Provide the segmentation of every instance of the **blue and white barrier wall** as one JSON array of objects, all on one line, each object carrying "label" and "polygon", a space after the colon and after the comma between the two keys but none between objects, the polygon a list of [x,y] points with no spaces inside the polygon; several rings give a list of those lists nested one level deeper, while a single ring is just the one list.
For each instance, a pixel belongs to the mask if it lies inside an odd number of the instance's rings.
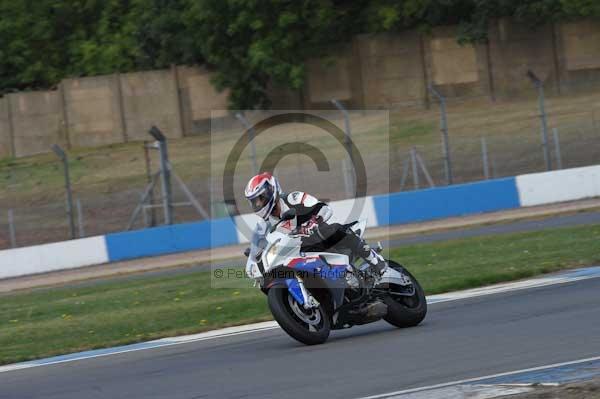
[{"label": "blue and white barrier wall", "polygon": [[532,206],[596,197],[600,197],[600,165],[596,166],[567,169],[550,172],[521,175],[516,177],[516,182],[519,193],[520,207]]},{"label": "blue and white barrier wall", "polygon": [[437,219],[516,208],[520,206],[518,190],[514,178],[506,178],[472,183],[455,185],[429,189],[375,196],[374,203],[378,226],[397,224],[413,223]]},{"label": "blue and white barrier wall", "polygon": [[[358,200],[364,202],[357,207],[361,212],[359,218],[366,218],[370,227],[419,222],[438,219],[588,198],[600,196],[600,166],[587,167],[548,172],[421,190],[366,197]],[[254,226],[258,219],[255,215],[241,215],[231,219],[227,218],[159,227],[36,246],[0,251],[0,279],[19,276],[117,261],[245,243],[250,235],[246,226]],[[356,200],[350,199],[330,203],[334,210],[334,221],[347,221]]]},{"label": "blue and white barrier wall", "polygon": [[109,261],[105,237],[98,236],[88,238],[6,250],[0,251],[0,279],[79,267],[105,263]]}]

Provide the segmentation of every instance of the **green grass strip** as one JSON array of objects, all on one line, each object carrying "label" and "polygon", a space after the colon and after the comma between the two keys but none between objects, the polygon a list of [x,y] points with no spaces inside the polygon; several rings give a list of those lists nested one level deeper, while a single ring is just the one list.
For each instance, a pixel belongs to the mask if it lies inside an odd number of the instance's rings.
[{"label": "green grass strip", "polygon": [[[133,343],[168,336],[193,333],[229,326],[267,320],[271,319],[264,295],[257,289],[211,289],[210,272],[196,272],[189,274],[104,282],[83,287],[71,287],[32,291],[2,296],[0,304],[0,364],[10,363],[78,351]],[[407,266],[422,283],[428,294],[433,294],[523,278],[568,268],[600,263],[600,225],[527,233],[480,237],[429,244],[414,245],[390,250],[391,257]]]}]

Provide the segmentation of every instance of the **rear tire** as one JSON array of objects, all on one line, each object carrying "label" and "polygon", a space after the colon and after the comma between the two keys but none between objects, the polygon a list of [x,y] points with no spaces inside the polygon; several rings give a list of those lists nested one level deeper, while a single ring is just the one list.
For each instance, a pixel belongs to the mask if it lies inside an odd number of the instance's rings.
[{"label": "rear tire", "polygon": [[[410,297],[402,296],[388,296],[385,301],[388,307],[388,312],[384,319],[389,323],[400,328],[412,327],[417,325],[425,318],[427,311],[427,303],[424,291],[414,276],[398,263],[389,260],[389,266],[409,277],[412,282],[415,289],[414,295]],[[390,290],[393,290],[394,285],[390,285]]]},{"label": "rear tire", "polygon": [[268,305],[275,319],[284,331],[293,338],[302,343],[309,345],[314,345],[324,343],[328,338],[331,328],[330,318],[324,310],[322,305],[315,309],[307,311],[293,299],[288,290],[284,287],[273,287],[268,292]]}]

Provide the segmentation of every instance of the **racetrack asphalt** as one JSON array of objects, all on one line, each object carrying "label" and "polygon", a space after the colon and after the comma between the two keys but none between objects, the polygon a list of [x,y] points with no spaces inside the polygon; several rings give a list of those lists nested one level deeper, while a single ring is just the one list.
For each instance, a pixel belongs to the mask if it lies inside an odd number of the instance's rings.
[{"label": "racetrack asphalt", "polygon": [[46,398],[50,399],[109,398],[282,398],[304,398],[308,397],[353,398],[465,379],[591,357],[600,355],[600,278],[432,304],[427,317],[419,327],[398,330],[382,321],[333,333],[325,345],[308,347],[295,342],[279,329],[275,329],[160,348],[0,373],[0,398]]},{"label": "racetrack asphalt", "polygon": [[496,224],[457,229],[439,232],[428,233],[419,235],[392,239],[384,242],[384,246],[391,248],[406,245],[425,243],[480,236],[526,232],[537,231],[556,228],[580,226],[587,225],[600,224],[600,212],[584,212],[568,215],[561,215],[531,220],[522,220],[514,222]]}]

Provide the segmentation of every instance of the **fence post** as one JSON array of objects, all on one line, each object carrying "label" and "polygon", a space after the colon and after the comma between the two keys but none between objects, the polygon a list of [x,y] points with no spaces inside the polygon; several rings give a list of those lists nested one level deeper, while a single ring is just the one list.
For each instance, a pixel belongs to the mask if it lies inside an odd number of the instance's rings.
[{"label": "fence post", "polygon": [[8,94],[4,96],[6,103],[7,113],[8,131],[9,135],[10,155],[16,158],[17,156],[15,138],[15,131],[12,111],[11,106],[11,96],[12,95]]},{"label": "fence post", "polygon": [[78,223],[79,231],[79,237],[84,239],[85,235],[84,224],[82,208],[81,202],[79,198],[76,200],[77,214]]},{"label": "fence post", "polygon": [[553,135],[554,141],[555,151],[557,166],[558,169],[562,169],[562,164],[561,153],[559,135],[558,130],[557,128],[553,128]]},{"label": "fence post", "polygon": [[58,84],[58,90],[60,98],[61,110],[62,123],[64,138],[68,149],[70,149],[72,145],[71,141],[69,125],[68,110],[68,105],[64,85],[64,80]]},{"label": "fence post", "polygon": [[63,163],[64,174],[65,180],[65,187],[67,198],[66,197],[67,207],[67,214],[69,221],[70,235],[71,239],[76,239],[74,218],[73,209],[73,205],[72,194],[69,171],[68,160],[67,155],[59,145],[55,144],[51,148],[56,155],[60,158]]},{"label": "fence post", "polygon": [[407,177],[408,177],[408,170],[409,166],[408,164],[410,161],[410,157],[404,159],[402,167],[403,172],[402,174],[399,191],[402,191],[405,185]]},{"label": "fence post", "polygon": [[416,151],[415,147],[412,147],[410,151],[411,164],[412,166],[413,178],[415,189],[419,189],[419,179],[417,165]]},{"label": "fence post", "polygon": [[162,133],[155,125],[148,131],[157,141],[160,157],[160,168],[161,182],[163,194],[163,206],[165,222],[166,225],[170,225],[173,223],[172,212],[172,191],[168,158],[168,153],[166,137]]},{"label": "fence post", "polygon": [[446,101],[444,97],[430,84],[429,89],[438,99],[440,103],[441,123],[441,128],[445,166],[447,186],[453,184],[453,178],[451,162],[450,153],[448,133],[447,120]]},{"label": "fence post", "polygon": [[[150,221],[148,220],[147,207],[146,205],[142,205],[142,213],[144,222],[144,226],[149,227],[150,227]],[[153,207],[152,208],[153,210]]]},{"label": "fence post", "polygon": [[14,221],[14,217],[13,210],[9,208],[8,212],[8,216],[9,234],[10,238],[11,248],[15,248],[17,246],[16,239],[16,235]]},{"label": "fence post", "polygon": [[430,187],[431,188],[435,187],[435,185],[422,158],[419,153],[415,151],[415,156],[427,181]]},{"label": "fence post", "polygon": [[481,141],[482,155],[484,176],[486,180],[490,178],[489,169],[488,153],[487,146],[486,138],[482,136]]},{"label": "fence post", "polygon": [[122,138],[125,143],[129,141],[129,138],[127,130],[127,125],[124,106],[123,90],[122,85],[121,78],[121,74],[118,72],[113,75],[114,85],[115,83],[116,87],[117,107],[119,111],[119,121],[121,129]]},{"label": "fence post", "polygon": [[[155,148],[154,144],[147,141],[144,142],[144,151],[147,181],[148,186],[152,183],[153,179],[151,168],[150,149]],[[154,228],[157,224],[157,220],[155,208],[154,190],[152,189],[149,193],[149,204],[151,205],[150,212],[150,226]],[[144,212],[145,217],[147,217],[146,212]],[[147,227],[149,225],[146,223]]]},{"label": "fence post", "polygon": [[[170,172],[192,205],[201,216],[205,219],[210,219],[210,215],[204,209],[189,189],[181,178],[173,171]],[[172,169],[170,164],[168,163],[169,170]]]},{"label": "fence post", "polygon": [[183,119],[183,108],[181,95],[179,87],[179,78],[177,66],[175,64],[171,64],[171,73],[175,88],[175,95],[176,99],[175,106],[177,111],[176,114],[178,128],[180,129],[180,133],[179,137],[185,137],[185,129]]},{"label": "fence post", "polygon": [[[331,103],[343,114],[345,131],[345,140],[346,150],[349,156],[350,162],[350,168],[349,168],[343,172],[347,174],[353,170],[354,160],[353,150],[351,136],[351,127],[348,113],[345,107],[336,99],[330,99]],[[345,180],[347,186],[346,191],[352,195],[353,191],[351,186],[347,183],[354,181],[349,175]]]},{"label": "fence post", "polygon": [[352,185],[352,180],[350,174],[352,167],[351,165],[348,165],[348,159],[343,157],[341,167],[344,178],[344,186],[346,193],[346,197],[348,198],[352,198],[353,194],[352,189],[353,183]]},{"label": "fence post", "polygon": [[538,104],[540,113],[541,125],[542,143],[544,155],[546,166],[546,170],[550,171],[552,168],[550,153],[548,143],[547,120],[547,116],[545,110],[545,104],[544,102],[545,98],[543,84],[541,80],[530,70],[528,70],[527,75],[534,85],[538,91]]},{"label": "fence post", "polygon": [[249,136],[248,139],[250,143],[251,147],[251,159],[255,176],[259,173],[257,163],[256,147],[254,140],[255,136],[255,132],[253,127],[245,117],[243,114],[239,112],[235,114],[236,119],[237,118],[247,131]]}]

